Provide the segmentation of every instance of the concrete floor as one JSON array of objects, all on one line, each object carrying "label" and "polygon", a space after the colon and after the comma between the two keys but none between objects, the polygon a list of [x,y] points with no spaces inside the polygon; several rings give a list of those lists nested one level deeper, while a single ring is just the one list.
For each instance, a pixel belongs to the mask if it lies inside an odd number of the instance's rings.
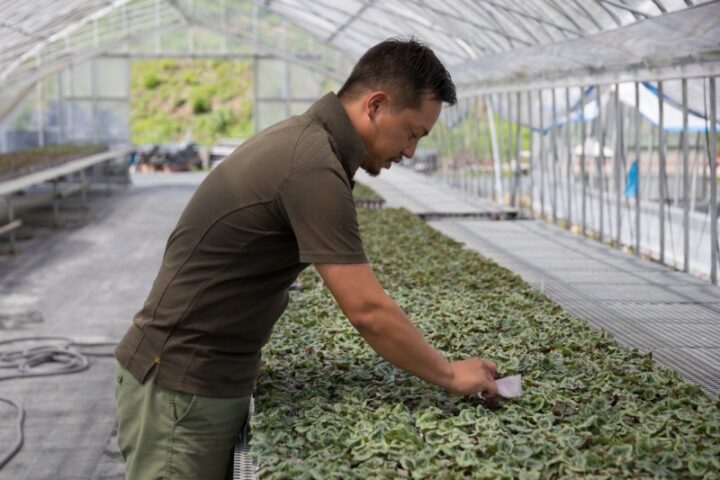
[{"label": "concrete floor", "polygon": [[[7,240],[0,245],[0,340],[30,336],[62,335],[81,341],[118,341],[127,329],[134,313],[141,307],[159,266],[166,240],[184,207],[203,176],[191,174],[136,175],[133,186],[106,194],[103,189],[89,193],[88,209],[81,207],[79,196],[68,198],[61,211],[62,226],[57,229],[51,227],[52,209],[34,211],[26,217],[30,226],[19,231],[19,254],[7,256]],[[0,480],[124,479],[124,470],[114,438],[115,418],[113,395],[114,360],[109,357],[91,357],[89,370],[69,375],[7,380],[0,383],[0,395],[22,402],[26,410],[25,446],[0,472]],[[8,405],[0,404],[0,453],[13,442],[15,411]]]}]

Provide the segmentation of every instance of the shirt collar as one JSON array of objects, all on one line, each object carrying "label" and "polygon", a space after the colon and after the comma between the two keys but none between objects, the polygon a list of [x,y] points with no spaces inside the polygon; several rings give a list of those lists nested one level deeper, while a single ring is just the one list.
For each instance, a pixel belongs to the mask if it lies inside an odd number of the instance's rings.
[{"label": "shirt collar", "polygon": [[351,182],[354,175],[367,153],[361,138],[355,129],[338,97],[331,91],[312,104],[307,113],[320,122],[329,133],[336,143],[341,162]]}]

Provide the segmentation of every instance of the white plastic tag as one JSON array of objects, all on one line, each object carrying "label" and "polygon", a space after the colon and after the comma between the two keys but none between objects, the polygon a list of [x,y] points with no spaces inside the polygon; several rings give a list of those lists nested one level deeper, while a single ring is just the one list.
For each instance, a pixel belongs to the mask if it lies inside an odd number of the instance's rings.
[{"label": "white plastic tag", "polygon": [[494,380],[497,387],[498,393],[501,397],[508,398],[514,398],[519,397],[522,393],[522,375],[514,375]]}]

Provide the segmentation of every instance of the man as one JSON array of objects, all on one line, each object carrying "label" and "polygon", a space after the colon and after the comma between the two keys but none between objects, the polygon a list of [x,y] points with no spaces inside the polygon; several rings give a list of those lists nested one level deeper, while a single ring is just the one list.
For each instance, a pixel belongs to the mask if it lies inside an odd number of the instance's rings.
[{"label": "man", "polygon": [[205,178],[190,201],[169,238],[159,272],[148,298],[115,352],[118,360],[116,383],[120,449],[127,462],[127,479],[218,479],[229,475],[232,446],[246,419],[249,399],[258,373],[261,350],[288,301],[288,289],[299,273],[312,262],[349,321],[374,350],[391,363],[458,396],[480,393],[488,400],[496,395],[494,362],[478,358],[449,363],[431,347],[377,281],[362,248],[352,193],[353,175],[360,166],[372,175],[413,154],[420,138],[428,134],[439,116],[443,102],[456,103],[455,89],[449,74],[430,49],[415,41],[388,40],[373,47],[361,58],[337,96],[329,92],[305,113],[270,127],[242,145]]}]

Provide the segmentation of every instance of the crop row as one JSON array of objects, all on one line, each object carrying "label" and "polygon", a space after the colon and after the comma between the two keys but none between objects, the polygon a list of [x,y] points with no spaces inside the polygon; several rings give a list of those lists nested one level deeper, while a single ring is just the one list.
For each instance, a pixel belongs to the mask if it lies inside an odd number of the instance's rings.
[{"label": "crop row", "polygon": [[523,374],[524,395],[518,399],[505,401],[489,410],[477,397],[451,398],[444,391],[394,368],[369,348],[344,317],[312,267],[300,276],[300,288],[292,292],[288,310],[275,327],[273,338],[264,349],[263,365],[257,388],[258,413],[253,422],[253,452],[259,457],[261,479],[361,479],[398,478],[431,479],[476,478],[720,478],[720,402],[708,399],[697,386],[654,363],[650,355],[620,347],[611,336],[564,312],[560,307],[507,270],[436,231],[405,210],[390,209],[358,210],[365,247],[380,281],[432,344],[451,360],[483,355],[496,361],[500,375]]}]

